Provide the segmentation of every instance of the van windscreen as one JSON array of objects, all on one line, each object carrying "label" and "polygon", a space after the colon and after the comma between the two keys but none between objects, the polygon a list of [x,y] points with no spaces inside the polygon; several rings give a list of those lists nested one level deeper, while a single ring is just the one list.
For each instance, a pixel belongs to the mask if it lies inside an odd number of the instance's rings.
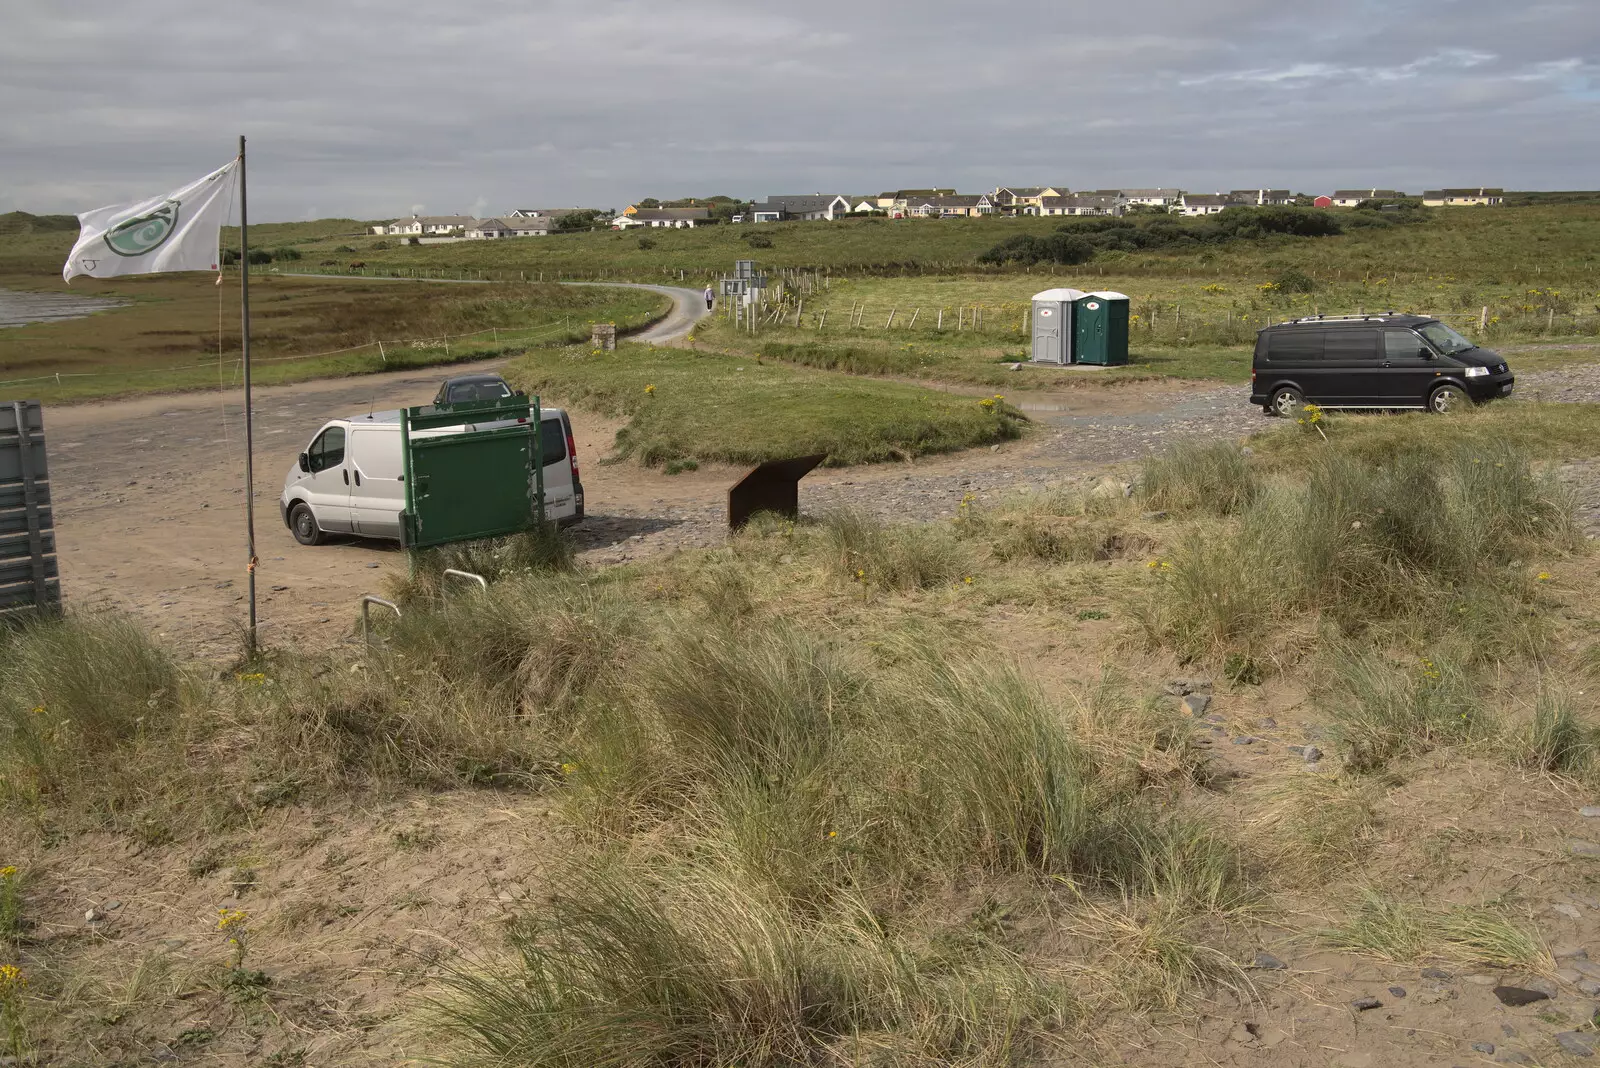
[{"label": "van windscreen", "polygon": [[1290,328],[1273,332],[1269,344],[1269,359],[1275,362],[1295,362],[1309,360],[1322,360],[1328,331],[1321,329]]}]

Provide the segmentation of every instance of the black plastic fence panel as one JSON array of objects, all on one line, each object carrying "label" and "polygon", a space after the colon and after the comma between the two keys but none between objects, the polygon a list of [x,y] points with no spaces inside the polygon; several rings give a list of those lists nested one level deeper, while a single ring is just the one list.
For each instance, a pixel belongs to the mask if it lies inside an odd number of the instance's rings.
[{"label": "black plastic fence panel", "polygon": [[41,404],[37,401],[0,401],[0,614],[27,609],[57,610],[61,600]]}]

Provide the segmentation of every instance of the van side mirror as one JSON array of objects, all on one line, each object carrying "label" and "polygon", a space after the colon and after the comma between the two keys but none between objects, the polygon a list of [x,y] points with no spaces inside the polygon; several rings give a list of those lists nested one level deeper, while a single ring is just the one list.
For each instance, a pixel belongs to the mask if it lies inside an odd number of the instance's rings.
[{"label": "van side mirror", "polygon": [[303,472],[309,473],[310,469],[309,455],[305,452],[301,452],[298,458],[298,467]]},{"label": "van side mirror", "polygon": [[1427,346],[1421,346],[1418,351],[1418,358],[1428,360],[1435,358],[1435,353]]}]

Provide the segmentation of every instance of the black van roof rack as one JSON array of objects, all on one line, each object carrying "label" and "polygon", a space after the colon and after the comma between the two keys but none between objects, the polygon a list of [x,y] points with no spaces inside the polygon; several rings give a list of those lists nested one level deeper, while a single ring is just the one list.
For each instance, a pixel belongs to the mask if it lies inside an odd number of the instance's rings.
[{"label": "black van roof rack", "polygon": [[1357,315],[1314,315],[1283,321],[1274,325],[1292,325],[1312,323],[1358,322],[1375,321],[1382,322],[1394,317],[1432,318],[1424,313],[1401,313],[1390,309],[1391,311]]}]

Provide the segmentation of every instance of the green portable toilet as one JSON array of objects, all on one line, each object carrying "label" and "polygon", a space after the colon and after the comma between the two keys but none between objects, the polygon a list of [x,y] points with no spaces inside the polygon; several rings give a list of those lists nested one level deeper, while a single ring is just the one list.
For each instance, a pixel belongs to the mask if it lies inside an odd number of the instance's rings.
[{"label": "green portable toilet", "polygon": [[1074,301],[1073,362],[1096,365],[1122,365],[1128,363],[1129,313],[1130,301],[1126,295],[1116,292],[1101,291],[1085,294]]}]

